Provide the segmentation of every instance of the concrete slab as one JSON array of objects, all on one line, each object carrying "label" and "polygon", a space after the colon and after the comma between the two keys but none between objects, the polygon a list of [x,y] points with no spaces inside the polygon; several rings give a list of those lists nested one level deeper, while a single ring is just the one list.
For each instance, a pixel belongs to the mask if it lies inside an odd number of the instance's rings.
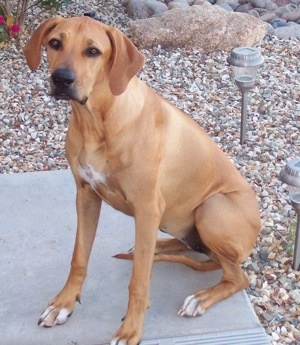
[{"label": "concrete slab", "polygon": [[[103,207],[98,232],[90,261],[89,274],[83,289],[82,301],[66,324],[52,329],[38,328],[37,320],[48,302],[60,289],[64,283],[68,273],[75,235],[76,223],[75,200],[75,187],[70,171],[47,172],[7,175],[0,175],[0,345],[91,345],[108,343],[119,326],[126,309],[128,293],[127,288],[131,270],[131,262],[114,259],[111,255],[126,251],[134,244],[133,219],[114,210],[107,205]],[[198,289],[207,287],[217,282],[220,277],[220,271],[199,273],[179,264],[162,262],[154,264],[151,288],[151,307],[146,314],[143,345],[192,344],[251,344],[259,345],[269,344],[267,337],[258,320],[249,302],[245,292],[241,292],[209,309],[203,316],[196,318],[184,318],[177,316],[177,312],[186,296]]]}]

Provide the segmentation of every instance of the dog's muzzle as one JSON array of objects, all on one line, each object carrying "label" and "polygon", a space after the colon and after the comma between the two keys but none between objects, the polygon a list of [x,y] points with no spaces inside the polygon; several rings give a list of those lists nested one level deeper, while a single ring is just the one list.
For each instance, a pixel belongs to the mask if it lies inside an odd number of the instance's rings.
[{"label": "dog's muzzle", "polygon": [[51,77],[52,95],[56,98],[54,99],[71,100],[75,100],[79,102],[81,104],[85,104],[87,100],[87,97],[86,97],[80,101],[76,95],[76,92],[74,91],[75,75],[72,71],[66,68],[58,68],[52,73]]}]

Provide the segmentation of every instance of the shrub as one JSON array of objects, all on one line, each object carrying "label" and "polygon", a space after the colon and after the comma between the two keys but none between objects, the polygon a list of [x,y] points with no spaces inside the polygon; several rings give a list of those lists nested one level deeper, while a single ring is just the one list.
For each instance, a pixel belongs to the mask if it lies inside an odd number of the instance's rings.
[{"label": "shrub", "polygon": [[26,14],[30,10],[38,8],[41,13],[47,11],[56,11],[60,9],[62,5],[69,4],[71,0],[38,0],[34,1],[26,0],[17,0],[15,6],[11,6],[12,1],[5,0],[3,5],[0,5],[0,42],[4,42],[8,41],[11,37],[17,37],[23,28]]}]

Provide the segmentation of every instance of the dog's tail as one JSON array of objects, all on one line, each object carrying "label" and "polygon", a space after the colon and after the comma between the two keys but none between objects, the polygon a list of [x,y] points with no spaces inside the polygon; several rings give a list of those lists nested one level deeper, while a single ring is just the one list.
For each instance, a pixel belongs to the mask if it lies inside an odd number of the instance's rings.
[{"label": "dog's tail", "polygon": [[[159,253],[154,255],[154,260],[152,261],[164,261],[181,263],[197,271],[207,271],[216,270],[221,268],[221,265],[211,260],[200,262],[190,258],[184,255],[170,254],[163,254]],[[118,254],[113,256],[114,258],[126,260],[133,260],[133,254],[129,253],[127,254]]]}]

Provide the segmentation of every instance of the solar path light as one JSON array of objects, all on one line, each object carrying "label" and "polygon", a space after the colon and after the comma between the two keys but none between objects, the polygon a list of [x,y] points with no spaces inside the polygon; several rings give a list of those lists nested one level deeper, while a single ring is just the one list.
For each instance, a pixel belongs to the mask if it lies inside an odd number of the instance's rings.
[{"label": "solar path light", "polygon": [[293,265],[293,269],[300,270],[300,158],[296,159],[293,159],[289,161],[281,171],[279,177],[281,181],[287,184],[289,191],[289,196],[291,204],[295,210],[297,214],[297,223],[294,250]]},{"label": "solar path light", "polygon": [[259,49],[251,47],[239,47],[232,50],[230,55],[227,59],[227,61],[233,68],[235,82],[239,88],[242,94],[241,126],[240,138],[240,142],[242,145],[245,141],[246,125],[247,111],[248,95],[248,91],[253,88],[256,77],[257,72],[259,67],[263,64],[264,58],[262,57]]}]

